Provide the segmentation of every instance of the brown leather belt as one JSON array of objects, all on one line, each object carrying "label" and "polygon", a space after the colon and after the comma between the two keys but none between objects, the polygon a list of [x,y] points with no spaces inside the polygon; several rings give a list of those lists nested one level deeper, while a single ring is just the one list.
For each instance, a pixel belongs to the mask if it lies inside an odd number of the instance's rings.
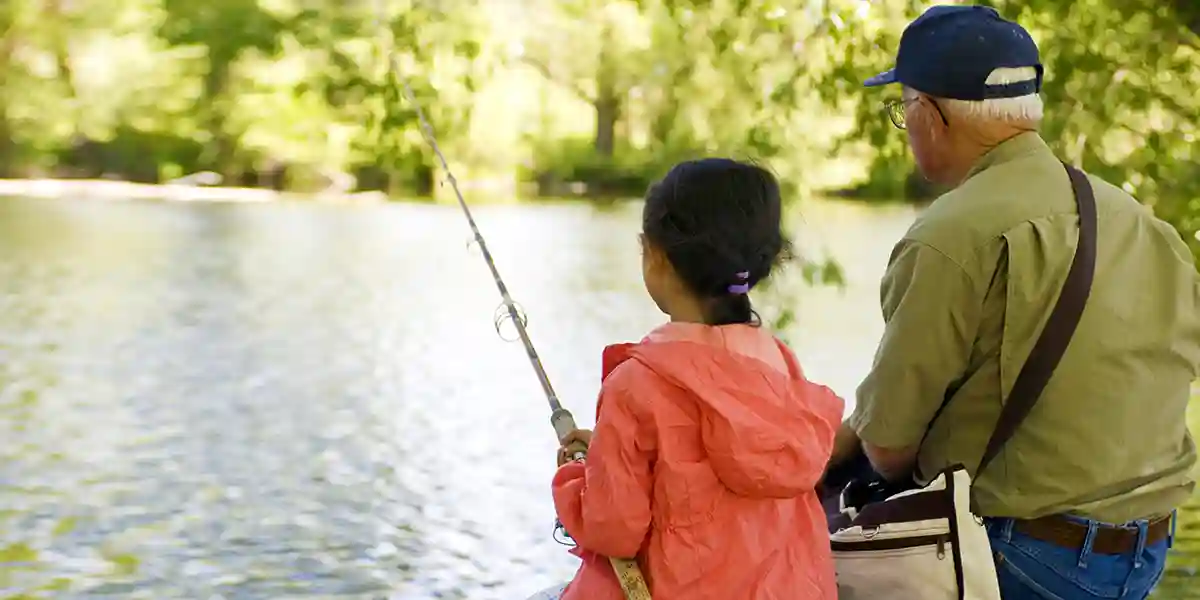
[{"label": "brown leather belt", "polygon": [[[1086,525],[1074,522],[1060,516],[1049,516],[1031,520],[1015,520],[1014,530],[1039,540],[1070,549],[1082,549],[1089,529]],[[1118,527],[1102,524],[1097,530],[1093,542],[1093,552],[1101,554],[1128,554],[1136,548],[1138,536],[1138,528]],[[1172,519],[1168,516],[1149,521],[1146,545],[1151,545],[1167,539],[1170,533]]]}]

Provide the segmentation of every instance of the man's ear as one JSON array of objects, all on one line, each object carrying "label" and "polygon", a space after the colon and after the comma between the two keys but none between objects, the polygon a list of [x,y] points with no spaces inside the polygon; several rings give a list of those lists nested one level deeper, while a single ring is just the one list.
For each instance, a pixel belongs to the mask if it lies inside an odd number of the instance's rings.
[{"label": "man's ear", "polygon": [[945,103],[939,103],[934,97],[924,94],[920,94],[921,102],[926,108],[930,120],[935,126],[935,131],[941,129],[947,129],[949,126]]}]

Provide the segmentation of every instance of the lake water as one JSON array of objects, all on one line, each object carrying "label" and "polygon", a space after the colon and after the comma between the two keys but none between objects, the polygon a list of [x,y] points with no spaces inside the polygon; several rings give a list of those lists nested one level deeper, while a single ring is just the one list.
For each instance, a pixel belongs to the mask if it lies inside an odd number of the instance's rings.
[{"label": "lake water", "polygon": [[[519,599],[571,576],[577,563],[552,537],[553,511],[548,491],[556,447],[544,398],[520,347],[497,338],[491,319],[499,297],[457,207],[422,204],[343,206],[296,203],[230,205],[0,199],[0,597],[204,599],[261,598]],[[640,207],[632,203],[603,208],[569,203],[480,207],[475,215],[512,293],[529,314],[529,328],[560,395],[582,426],[591,426],[603,344],[637,339],[662,319],[642,290],[636,237]],[[798,245],[817,255],[828,251],[845,267],[845,288],[809,288],[794,268],[762,299],[764,313],[787,302],[798,318],[785,333],[811,376],[849,397],[866,369],[881,331],[877,287],[889,250],[914,217],[913,208],[813,202],[797,218]],[[1181,550],[1160,596],[1186,599],[1194,559]],[[1190,512],[1180,531],[1181,548],[1200,547],[1200,528]]]}]

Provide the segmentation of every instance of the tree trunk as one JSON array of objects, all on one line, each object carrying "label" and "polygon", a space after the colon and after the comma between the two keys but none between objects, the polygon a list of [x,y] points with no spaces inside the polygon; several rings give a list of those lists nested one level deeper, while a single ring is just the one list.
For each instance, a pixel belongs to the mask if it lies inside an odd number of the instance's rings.
[{"label": "tree trunk", "polygon": [[596,89],[593,105],[596,111],[596,124],[594,148],[598,156],[611,159],[615,150],[616,127],[622,108],[622,99],[618,87],[617,76],[620,67],[615,64],[616,60],[611,49],[614,43],[613,28],[606,18],[601,33],[601,44],[597,61],[597,69],[595,77]]},{"label": "tree trunk", "polygon": [[209,71],[206,75],[200,100],[203,117],[203,125],[210,135],[210,145],[205,151],[215,171],[221,174],[224,180],[235,181],[241,174],[234,161],[238,141],[227,130],[227,122],[225,92],[228,86],[234,56],[229,56],[224,53],[216,52],[214,48],[209,48]]},{"label": "tree trunk", "polygon": [[8,122],[7,111],[2,98],[0,98],[0,178],[4,178],[12,176],[15,172],[16,152],[16,148],[15,143],[12,139],[11,129]]},{"label": "tree trunk", "polygon": [[[8,117],[6,96],[8,92],[5,88],[6,76],[12,68],[12,59],[17,43],[17,35],[10,19],[4,17],[0,22],[0,178],[9,177],[15,174],[18,149],[14,140],[12,128]],[[0,12],[0,17],[10,16]]]},{"label": "tree trunk", "polygon": [[662,91],[663,98],[653,119],[651,129],[652,143],[662,146],[671,143],[680,114],[680,101],[678,91],[686,85],[693,75],[695,66],[691,64],[684,64],[676,67],[669,81]]},{"label": "tree trunk", "polygon": [[594,103],[596,114],[596,127],[594,143],[594,148],[598,156],[612,159],[615,149],[616,125],[620,117],[621,100],[609,92],[602,96]]},{"label": "tree trunk", "polygon": [[[69,49],[70,23],[70,18],[62,4],[63,0],[48,0],[43,8],[43,17],[48,23],[57,23],[53,38],[53,52],[59,77],[66,87],[69,97],[74,101],[77,97],[74,76]],[[70,124],[74,127],[74,118]]]}]

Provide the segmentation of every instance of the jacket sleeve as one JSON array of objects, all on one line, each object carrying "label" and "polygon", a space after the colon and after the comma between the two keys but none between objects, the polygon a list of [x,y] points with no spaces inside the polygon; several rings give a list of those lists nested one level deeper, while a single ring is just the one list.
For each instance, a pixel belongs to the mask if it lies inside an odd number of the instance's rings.
[{"label": "jacket sleeve", "polygon": [[[631,389],[638,378],[639,367],[635,364],[625,365],[606,380],[602,388],[598,405],[598,418],[587,457],[584,461],[568,463],[559,468],[553,480],[553,497],[559,519],[568,533],[581,548],[609,557],[632,558],[637,554],[649,530],[651,518],[652,467],[656,452],[650,412]],[[620,373],[631,367],[636,371]]]}]

